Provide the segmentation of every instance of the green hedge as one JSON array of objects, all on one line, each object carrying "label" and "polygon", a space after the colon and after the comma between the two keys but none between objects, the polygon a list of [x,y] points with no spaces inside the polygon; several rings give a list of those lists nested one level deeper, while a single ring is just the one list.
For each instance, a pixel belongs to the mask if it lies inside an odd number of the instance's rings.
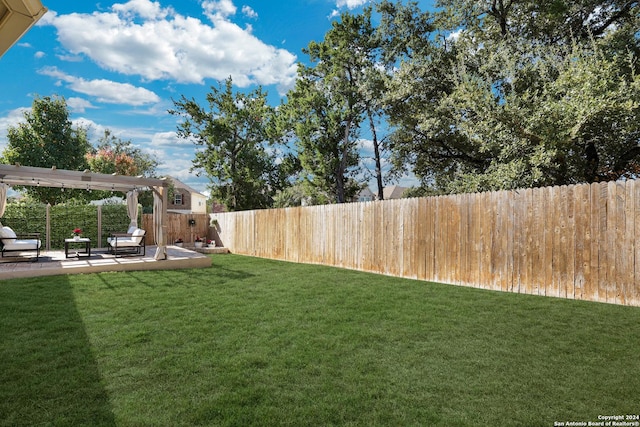
[{"label": "green hedge", "polygon": [[[117,232],[126,232],[128,228],[130,221],[127,213],[127,209],[126,205],[104,205],[102,208],[102,221],[103,239],[102,246],[106,247],[106,239],[110,233]],[[138,208],[138,225],[140,225],[140,221],[142,217],[140,205]]]},{"label": "green hedge", "polygon": [[[75,228],[82,228],[82,237],[90,237],[93,242],[97,241],[99,232],[98,227],[98,206],[85,204],[70,203],[51,206],[50,211],[50,218],[51,234],[49,238],[52,249],[62,249],[64,245],[64,239],[72,237],[72,233]],[[10,227],[18,233],[40,232],[44,241],[46,237],[47,205],[38,203],[9,203],[1,220],[2,224]],[[101,206],[102,230],[102,241],[100,245],[91,244],[94,246],[106,247],[106,238],[112,232],[125,232],[130,222],[128,217],[126,205],[108,205]],[[139,211],[139,220],[141,215]]]},{"label": "green hedge", "polygon": [[44,237],[46,230],[46,205],[38,203],[8,203],[6,207],[5,212],[0,221],[3,225],[11,227],[17,234],[39,232]]}]

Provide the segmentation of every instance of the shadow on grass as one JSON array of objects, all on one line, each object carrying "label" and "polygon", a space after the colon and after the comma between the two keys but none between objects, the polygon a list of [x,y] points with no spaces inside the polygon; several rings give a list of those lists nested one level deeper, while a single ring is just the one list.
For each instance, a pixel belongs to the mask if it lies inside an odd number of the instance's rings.
[{"label": "shadow on grass", "polygon": [[46,280],[38,279],[15,280],[8,283],[0,283],[0,392],[0,426],[67,425],[116,426],[115,419],[81,318],[75,305],[72,291],[66,276],[56,276]]},{"label": "shadow on grass", "polygon": [[211,282],[221,285],[233,281],[241,281],[255,277],[256,275],[240,269],[235,269],[217,266],[202,269],[166,270],[153,271],[109,272],[102,273],[95,276],[104,287],[108,289],[115,290],[119,288],[121,283],[127,283],[127,286],[131,286],[131,283],[137,283],[149,288],[158,288],[162,287],[175,288],[176,286],[190,284],[197,282],[204,277],[211,279]]}]

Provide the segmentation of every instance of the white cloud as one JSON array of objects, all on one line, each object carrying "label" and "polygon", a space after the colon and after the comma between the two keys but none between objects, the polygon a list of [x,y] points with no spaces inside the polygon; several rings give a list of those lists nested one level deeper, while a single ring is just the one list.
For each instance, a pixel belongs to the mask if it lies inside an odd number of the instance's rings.
[{"label": "white cloud", "polygon": [[459,40],[463,32],[463,29],[459,29],[457,30],[452,32],[447,35],[447,40],[454,41],[454,42]]},{"label": "white cloud", "polygon": [[[197,189],[204,189],[206,178],[197,178],[190,170],[193,165],[192,161],[193,157],[193,152],[177,153],[173,152],[169,153],[165,151],[157,151],[153,153],[159,161],[159,165],[157,168],[157,174],[160,176],[165,176],[169,175],[191,185]],[[190,181],[199,180],[201,185],[192,185]]]},{"label": "white cloud", "polygon": [[176,158],[172,156],[171,158],[160,161],[160,166],[156,169],[158,169],[158,175],[163,176],[170,175],[179,179],[182,180],[185,178],[191,176],[189,171],[192,166],[192,161],[188,158]]},{"label": "white cloud", "polygon": [[70,62],[82,62],[83,60],[83,58],[81,56],[77,55],[57,55],[57,56],[61,61]]},{"label": "white cloud", "polygon": [[336,5],[339,8],[346,7],[351,10],[361,6],[367,3],[369,1],[367,0],[337,0]]},{"label": "white cloud", "polygon": [[35,53],[34,56],[36,59],[40,59],[44,57],[45,56],[46,56],[45,52],[41,51],[39,51]]},{"label": "white cloud", "polygon": [[83,113],[89,108],[93,109],[98,108],[90,103],[92,102],[85,99],[76,97],[71,97],[66,100],[67,105],[71,112],[78,113]]},{"label": "white cloud", "polygon": [[336,9],[334,9],[328,17],[330,19],[340,16],[341,12],[341,9],[346,8],[352,10],[362,6],[366,4],[370,0],[336,0]]},{"label": "white cloud", "polygon": [[144,19],[164,19],[174,11],[170,8],[162,8],[159,2],[154,2],[147,0],[131,0],[126,3],[120,4],[115,4],[111,7],[113,11],[127,17],[133,17],[138,16]]},{"label": "white cloud", "polygon": [[30,110],[30,108],[19,108],[9,111],[8,115],[4,117],[0,117],[0,153],[4,151],[8,144],[7,133],[9,127],[16,127],[19,123],[24,122],[24,113]]},{"label": "white cloud", "polygon": [[54,67],[47,67],[37,71],[41,74],[49,76],[58,79],[63,82],[67,83],[70,89],[83,94],[95,97],[100,102],[114,104],[123,104],[127,105],[138,106],[159,102],[161,98],[153,92],[141,87],[137,87],[127,83],[119,83],[104,79],[100,79],[88,80],[70,75],[63,72]]},{"label": "white cloud", "polygon": [[362,138],[358,140],[358,145],[360,149],[364,151],[369,153],[373,153],[373,140],[369,139]]},{"label": "white cloud", "polygon": [[249,6],[245,5],[242,8],[242,13],[249,18],[256,19],[258,18],[258,14]]},{"label": "white cloud", "polygon": [[178,137],[177,133],[173,131],[169,131],[165,132],[159,132],[154,134],[151,141],[151,144],[156,147],[166,146],[169,147],[174,147],[180,145],[186,146],[193,147],[193,142],[188,140],[183,139]]},{"label": "white cloud", "polygon": [[231,0],[218,0],[216,1],[203,1],[202,6],[204,10],[206,15],[213,21],[220,19],[225,19],[235,14],[237,9]]},{"label": "white cloud", "polygon": [[44,22],[56,27],[59,41],[68,52],[65,56],[86,56],[105,69],[129,75],[138,75],[148,80],[172,80],[182,83],[203,83],[207,79],[223,80],[231,75],[238,86],[245,87],[252,84],[270,85],[276,84],[281,94],[293,86],[296,76],[296,56],[288,51],[266,44],[252,34],[250,28],[242,28],[228,19],[237,11],[231,0],[202,1],[203,12],[211,21],[210,25],[198,19],[178,14],[172,9],[160,7],[158,3],[147,0],[131,0],[125,3],[114,5],[110,12],[95,12],[91,14],[74,13],[65,15],[51,13]]}]

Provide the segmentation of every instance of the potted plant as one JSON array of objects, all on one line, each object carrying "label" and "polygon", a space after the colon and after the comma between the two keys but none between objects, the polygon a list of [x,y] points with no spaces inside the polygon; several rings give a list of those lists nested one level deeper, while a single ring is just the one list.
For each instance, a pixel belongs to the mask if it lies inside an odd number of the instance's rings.
[{"label": "potted plant", "polygon": [[216,244],[214,240],[208,240],[208,247],[216,247]]},{"label": "potted plant", "polygon": [[176,242],[174,242],[176,246],[182,247],[183,245],[183,239],[181,238],[179,238],[174,241]]},{"label": "potted plant", "polygon": [[201,248],[203,245],[203,239],[199,236],[197,235],[194,242],[196,248]]}]

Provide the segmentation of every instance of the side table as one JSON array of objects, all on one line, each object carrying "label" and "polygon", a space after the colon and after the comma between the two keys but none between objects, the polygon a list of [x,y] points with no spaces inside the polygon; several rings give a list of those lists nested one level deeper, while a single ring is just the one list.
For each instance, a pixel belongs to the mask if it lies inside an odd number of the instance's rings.
[{"label": "side table", "polygon": [[[76,257],[91,257],[91,242],[90,238],[81,238],[77,239],[71,238],[64,240],[65,258]],[[69,254],[70,244],[72,249],[72,255]],[[80,251],[81,248],[77,246],[82,245],[84,250]]]}]

